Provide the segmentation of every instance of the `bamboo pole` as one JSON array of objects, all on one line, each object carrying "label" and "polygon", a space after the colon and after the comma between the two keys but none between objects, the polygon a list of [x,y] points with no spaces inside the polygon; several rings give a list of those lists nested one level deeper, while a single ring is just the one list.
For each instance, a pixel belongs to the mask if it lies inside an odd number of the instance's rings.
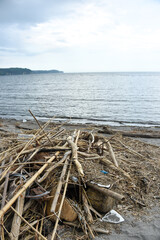
[{"label": "bamboo pole", "polygon": [[83,169],[79,161],[78,161],[77,146],[72,140],[72,137],[68,137],[68,139],[67,140],[70,145],[72,149],[72,159],[75,164],[77,168],[77,170],[80,176],[83,177],[84,176]]},{"label": "bamboo pole", "polygon": [[71,162],[69,168],[68,173],[66,178],[66,182],[65,184],[63,193],[61,202],[59,207],[58,214],[54,228],[52,235],[51,240],[54,240],[55,238],[56,231],[58,226],[59,221],[62,209],[65,198],[66,193],[68,185],[68,182],[70,174],[72,164]]},{"label": "bamboo pole", "polygon": [[51,205],[51,210],[49,211],[54,212],[55,212],[56,207],[57,203],[61,190],[64,180],[65,175],[67,170],[68,164],[69,163],[68,160],[68,155],[66,155],[66,160],[63,167],[60,178],[59,179],[59,180],[55,194],[55,196]]},{"label": "bamboo pole", "polygon": [[44,170],[48,165],[48,163],[52,162],[56,157],[59,153],[58,151],[57,153],[48,160],[34,175],[26,182],[23,186],[15,195],[3,208],[3,209],[0,210],[0,219],[5,213],[12,205],[23,192],[33,183],[36,179]]},{"label": "bamboo pole", "polygon": [[108,147],[109,149],[110,157],[111,157],[113,162],[116,167],[118,167],[119,166],[114,153],[113,150],[112,146],[111,146],[110,142],[107,142]]},{"label": "bamboo pole", "polygon": [[21,217],[23,213],[23,209],[24,205],[25,195],[26,191],[25,191],[18,197],[16,205],[16,210],[19,214],[20,216],[19,216],[15,213],[13,218],[11,230],[10,236],[11,240],[18,240],[20,231],[21,219],[22,221]]},{"label": "bamboo pole", "polygon": [[35,116],[31,111],[30,109],[29,111],[31,115],[32,115],[39,127],[45,135],[50,143],[51,143],[52,146],[53,144],[48,136],[47,132],[46,134],[41,125]]},{"label": "bamboo pole", "polygon": [[83,202],[84,210],[87,216],[87,219],[89,223],[93,223],[93,219],[90,209],[86,196],[86,193],[84,189],[83,188],[82,194],[82,198]]}]

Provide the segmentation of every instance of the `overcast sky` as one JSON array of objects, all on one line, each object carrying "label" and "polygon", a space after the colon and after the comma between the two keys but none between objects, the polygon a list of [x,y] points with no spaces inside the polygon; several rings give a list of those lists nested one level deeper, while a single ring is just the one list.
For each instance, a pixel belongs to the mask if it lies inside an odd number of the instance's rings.
[{"label": "overcast sky", "polygon": [[88,72],[111,71],[160,71],[160,0],[0,0],[0,67],[26,67],[32,69],[55,69],[62,70],[66,72]]}]

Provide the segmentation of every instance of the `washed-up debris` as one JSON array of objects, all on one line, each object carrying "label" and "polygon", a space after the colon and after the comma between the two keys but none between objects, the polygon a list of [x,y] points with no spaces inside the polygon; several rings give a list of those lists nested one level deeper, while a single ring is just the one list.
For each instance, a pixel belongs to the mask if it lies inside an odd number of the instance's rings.
[{"label": "washed-up debris", "polygon": [[[120,213],[123,214],[123,210],[129,209],[131,213],[140,214],[143,209],[149,207],[153,200],[158,201],[155,196],[159,196],[159,182],[160,168],[158,156],[160,155],[160,148],[129,138],[121,136],[120,134],[109,137],[105,137],[93,130],[77,130],[72,127],[69,131],[63,125],[56,125],[50,121],[43,125],[34,117],[38,125],[39,129],[28,128],[28,127],[21,129],[21,134],[12,134],[8,132],[1,134],[0,141],[0,204],[1,208],[0,213],[0,233],[2,239],[59,239],[59,234],[62,239],[91,239],[95,237],[97,233],[109,234],[110,226],[106,221],[115,222],[122,222],[122,217],[112,209],[121,206]],[[66,229],[61,236],[61,228]]]},{"label": "washed-up debris", "polygon": [[116,223],[114,224],[120,223],[124,221],[124,218],[118,213],[114,210],[110,210],[102,219],[102,221],[110,223]]}]

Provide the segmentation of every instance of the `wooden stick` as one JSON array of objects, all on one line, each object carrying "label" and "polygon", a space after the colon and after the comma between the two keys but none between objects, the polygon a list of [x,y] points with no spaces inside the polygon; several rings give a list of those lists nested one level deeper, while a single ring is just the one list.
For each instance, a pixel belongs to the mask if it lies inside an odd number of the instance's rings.
[{"label": "wooden stick", "polygon": [[89,223],[93,223],[93,219],[90,209],[86,196],[86,193],[84,189],[83,188],[82,196],[83,204],[85,213],[87,214],[87,219]]},{"label": "wooden stick", "polygon": [[59,180],[55,194],[53,201],[51,205],[51,210],[49,211],[54,212],[55,212],[55,211],[57,204],[57,203],[61,190],[64,180],[64,179],[67,169],[69,161],[68,163],[68,156],[70,155],[66,155],[66,160],[63,167],[60,178],[59,179]]},{"label": "wooden stick", "polygon": [[115,155],[113,151],[113,149],[110,143],[111,142],[107,142],[108,147],[109,149],[110,157],[111,157],[113,162],[116,167],[118,167],[118,163],[116,159]]},{"label": "wooden stick", "polygon": [[45,135],[50,143],[51,143],[52,146],[53,144],[48,136],[47,132],[46,134],[41,125],[35,116],[31,111],[30,109],[29,111],[30,113],[33,117],[38,125]]},{"label": "wooden stick", "polygon": [[66,179],[66,181],[63,193],[61,202],[59,207],[58,214],[54,229],[52,235],[51,240],[54,240],[55,236],[59,221],[63,205],[67,189],[68,186],[68,182],[70,174],[72,164],[70,162],[70,165]]},{"label": "wooden stick", "polygon": [[18,197],[16,206],[16,210],[19,214],[20,216],[17,216],[17,214],[15,213],[13,218],[11,230],[10,236],[11,240],[18,240],[19,236],[21,222],[21,218],[23,211],[25,196],[26,191],[25,191]]},{"label": "wooden stick", "polygon": [[89,183],[87,183],[87,187],[88,186],[94,189],[95,190],[96,190],[104,195],[109,196],[115,199],[120,201],[125,199],[126,198],[122,195],[111,190],[102,188],[96,185]]},{"label": "wooden stick", "polygon": [[46,163],[47,164],[45,164],[31,177],[32,178],[28,180],[23,186],[15,195],[4,207],[4,208],[0,210],[0,219],[5,213],[17,199],[33,182],[44,170],[48,165],[48,163],[52,162],[56,157],[59,153],[58,151],[56,154],[49,159]]},{"label": "wooden stick", "polygon": [[131,182],[132,180],[132,179],[129,174],[119,167],[118,168],[114,165],[113,164],[111,161],[106,158],[102,158],[101,160],[100,158],[100,162],[101,162],[106,165],[110,165],[108,166],[111,167],[113,170],[118,171],[123,174],[123,176],[127,177]]},{"label": "wooden stick", "polygon": [[74,162],[77,168],[77,170],[80,176],[83,177],[84,176],[83,169],[79,161],[78,160],[77,150],[77,146],[72,140],[71,141],[72,137],[68,137],[68,139],[67,140],[70,145],[72,149],[72,159]]}]

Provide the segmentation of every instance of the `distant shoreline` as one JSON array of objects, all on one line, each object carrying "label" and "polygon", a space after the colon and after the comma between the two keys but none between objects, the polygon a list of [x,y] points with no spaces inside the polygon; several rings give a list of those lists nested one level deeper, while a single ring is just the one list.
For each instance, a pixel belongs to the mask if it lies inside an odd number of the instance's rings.
[{"label": "distant shoreline", "polygon": [[56,73],[63,73],[63,71],[55,70],[33,70],[26,68],[0,68],[0,76],[11,75],[18,75],[33,74],[41,74]]}]

